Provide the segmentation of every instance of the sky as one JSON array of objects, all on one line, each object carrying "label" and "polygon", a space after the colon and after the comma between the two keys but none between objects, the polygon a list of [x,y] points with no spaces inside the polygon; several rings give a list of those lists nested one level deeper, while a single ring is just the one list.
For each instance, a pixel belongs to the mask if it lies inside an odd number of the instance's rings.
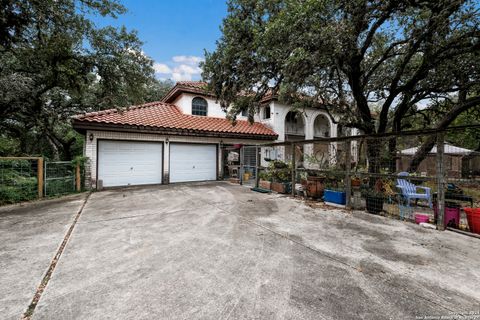
[{"label": "sky", "polygon": [[138,31],[139,38],[144,42],[143,51],[154,60],[154,68],[158,79],[171,79],[175,81],[198,80],[201,76],[201,70],[197,65],[204,59],[204,50],[211,51],[215,50],[215,41],[221,37],[220,27],[223,19],[227,13],[226,0],[121,0],[122,4],[128,9],[127,13],[115,19],[99,17],[93,19],[98,27],[109,25],[119,26],[124,25],[130,30],[134,29]]}]

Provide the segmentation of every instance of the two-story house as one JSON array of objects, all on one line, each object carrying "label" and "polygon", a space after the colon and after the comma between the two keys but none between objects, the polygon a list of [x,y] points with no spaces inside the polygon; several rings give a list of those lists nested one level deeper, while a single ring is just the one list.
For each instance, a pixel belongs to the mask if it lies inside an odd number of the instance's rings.
[{"label": "two-story house", "polygon": [[[252,124],[248,123],[246,114],[239,115],[235,126],[228,120],[224,111],[211,93],[206,90],[205,82],[178,82],[161,101],[131,107],[123,111],[113,109],[74,116],[73,125],[75,129],[85,135],[84,155],[90,159],[88,171],[91,185],[109,187],[117,186],[215,180],[223,178],[225,161],[224,151],[246,145],[258,145],[270,142],[300,140],[322,137],[335,137],[337,133],[337,126],[326,112],[320,108],[307,108],[301,111],[293,111],[291,107],[280,102],[276,96],[270,95],[264,98]],[[287,159],[291,153],[285,147],[282,152],[276,153],[275,158]],[[262,152],[268,152],[268,148],[262,148]]]}]

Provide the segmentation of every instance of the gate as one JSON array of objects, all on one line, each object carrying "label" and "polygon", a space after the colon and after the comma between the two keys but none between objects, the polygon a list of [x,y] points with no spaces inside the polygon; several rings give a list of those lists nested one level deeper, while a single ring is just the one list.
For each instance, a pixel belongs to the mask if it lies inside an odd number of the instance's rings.
[{"label": "gate", "polygon": [[68,161],[64,161],[48,162],[46,160],[45,164],[44,175],[45,173],[44,182],[44,193],[46,197],[50,196],[61,195],[74,192],[76,191],[75,176],[75,167],[72,163]]},{"label": "gate", "polygon": [[243,146],[240,151],[240,180],[241,184],[259,187],[258,186],[257,178],[258,174],[260,161],[259,151],[261,149],[257,146]]}]

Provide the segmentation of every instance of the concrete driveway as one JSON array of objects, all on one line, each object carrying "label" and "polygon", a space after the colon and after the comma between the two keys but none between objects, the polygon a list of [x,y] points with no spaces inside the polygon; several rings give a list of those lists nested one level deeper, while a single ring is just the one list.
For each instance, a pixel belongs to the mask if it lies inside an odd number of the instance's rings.
[{"label": "concrete driveway", "polygon": [[[415,319],[427,316],[447,316],[480,312],[480,240],[452,233],[424,229],[419,226],[359,212],[351,213],[325,208],[312,209],[302,202],[282,196],[255,193],[243,187],[219,182],[111,190],[93,193],[87,203],[33,315],[34,319]],[[20,208],[0,211],[2,269],[1,284],[11,298],[0,298],[0,312],[18,318],[26,309],[68,226],[83,202],[81,197],[48,204],[30,211]],[[38,215],[51,217],[45,228],[52,230],[43,234],[28,222]],[[22,262],[25,268],[14,271],[10,270]],[[30,234],[29,242],[22,240],[23,233]],[[11,263],[3,263],[6,256]],[[17,209],[24,215],[15,215]]]}]

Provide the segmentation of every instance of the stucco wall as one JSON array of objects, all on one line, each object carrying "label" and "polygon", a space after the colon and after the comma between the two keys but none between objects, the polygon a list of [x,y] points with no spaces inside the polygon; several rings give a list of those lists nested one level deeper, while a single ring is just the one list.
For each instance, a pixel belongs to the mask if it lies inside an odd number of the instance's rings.
[{"label": "stucco wall", "polygon": [[[176,105],[182,110],[184,114],[192,115],[192,100],[196,97],[201,97],[205,99],[208,103],[207,116],[212,117],[226,118],[226,113],[222,109],[219,103],[216,102],[215,99],[199,95],[192,94],[188,93],[182,93],[172,104]],[[238,120],[245,120],[248,118],[238,115]]]}]

